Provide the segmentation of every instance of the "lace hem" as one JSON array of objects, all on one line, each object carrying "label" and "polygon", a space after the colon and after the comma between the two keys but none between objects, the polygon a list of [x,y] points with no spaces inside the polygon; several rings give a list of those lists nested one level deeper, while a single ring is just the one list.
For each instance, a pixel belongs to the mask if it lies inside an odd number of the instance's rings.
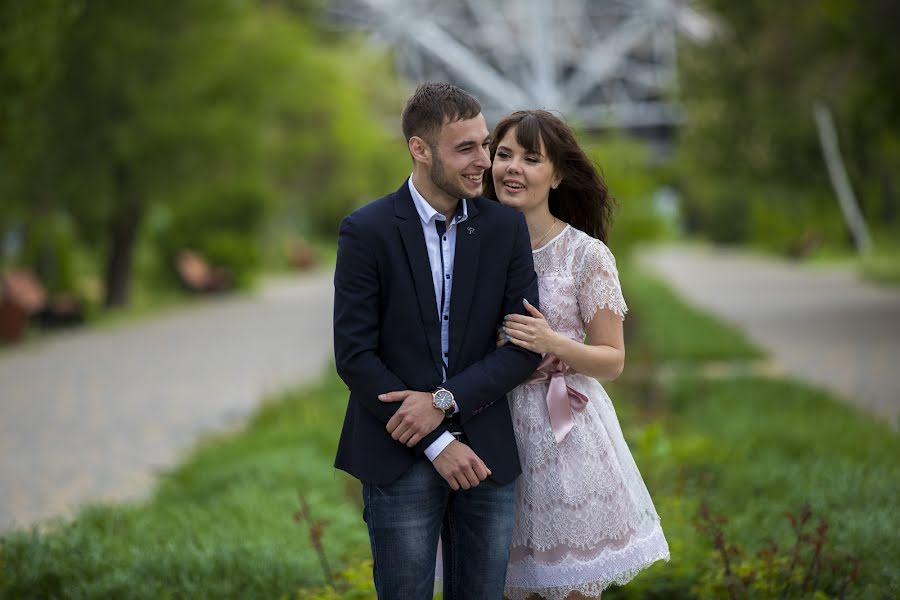
[{"label": "lace hem", "polygon": [[592,559],[583,561],[571,558],[554,565],[538,562],[532,557],[508,565],[505,596],[512,600],[525,600],[534,593],[547,600],[562,600],[575,590],[587,597],[599,597],[602,591],[611,585],[624,585],[644,569],[659,560],[669,561],[670,556],[669,549],[660,525],[657,521],[647,535],[622,549],[606,552]]}]

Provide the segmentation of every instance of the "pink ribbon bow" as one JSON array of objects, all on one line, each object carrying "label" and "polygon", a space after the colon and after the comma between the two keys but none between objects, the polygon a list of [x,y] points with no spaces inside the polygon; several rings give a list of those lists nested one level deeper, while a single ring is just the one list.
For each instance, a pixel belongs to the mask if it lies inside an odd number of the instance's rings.
[{"label": "pink ribbon bow", "polygon": [[557,444],[561,443],[574,425],[574,411],[582,412],[588,403],[588,397],[567,385],[564,375],[576,373],[573,369],[564,363],[557,357],[548,353],[544,358],[534,373],[525,382],[529,384],[549,382],[546,400],[551,425]]}]

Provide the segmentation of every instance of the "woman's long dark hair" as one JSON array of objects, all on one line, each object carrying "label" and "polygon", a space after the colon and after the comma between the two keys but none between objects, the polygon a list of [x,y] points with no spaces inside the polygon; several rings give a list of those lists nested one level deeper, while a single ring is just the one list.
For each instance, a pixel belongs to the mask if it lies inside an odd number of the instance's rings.
[{"label": "woman's long dark hair", "polygon": [[[489,147],[492,162],[500,141],[512,127],[516,128],[515,134],[517,142],[528,152],[541,153],[541,142],[557,173],[563,178],[557,188],[549,191],[549,208],[552,215],[606,244],[615,206],[615,202],[594,163],[580,147],[571,129],[558,117],[549,112],[541,110],[516,111],[501,120],[492,133]],[[488,198],[498,200],[492,177],[485,177],[484,195]]]}]

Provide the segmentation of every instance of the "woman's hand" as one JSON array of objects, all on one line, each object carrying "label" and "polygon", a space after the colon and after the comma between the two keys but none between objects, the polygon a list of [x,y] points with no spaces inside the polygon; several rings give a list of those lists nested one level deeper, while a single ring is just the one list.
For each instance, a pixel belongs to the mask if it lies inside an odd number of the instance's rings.
[{"label": "woman's hand", "polygon": [[523,300],[523,304],[531,316],[527,316],[516,314],[507,315],[504,319],[501,329],[501,339],[498,343],[498,347],[507,341],[534,352],[541,353],[553,352],[559,339],[560,335],[553,331],[542,314],[526,300]]}]

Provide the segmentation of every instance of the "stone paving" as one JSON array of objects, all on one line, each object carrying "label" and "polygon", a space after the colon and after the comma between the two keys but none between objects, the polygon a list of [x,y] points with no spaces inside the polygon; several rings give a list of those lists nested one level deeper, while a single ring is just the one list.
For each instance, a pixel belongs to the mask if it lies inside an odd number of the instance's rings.
[{"label": "stone paving", "polygon": [[135,499],[150,490],[155,473],[173,466],[203,431],[219,430],[242,421],[267,394],[320,375],[332,357],[331,312],[333,288],[331,272],[271,280],[254,296],[215,299],[142,322],[59,335],[0,354],[0,528],[29,525],[51,516],[68,514],[87,501]]},{"label": "stone paving", "polygon": [[661,276],[683,297],[693,304],[739,327],[757,344],[771,354],[780,369],[810,383],[832,391],[845,400],[897,427],[900,413],[900,289],[866,283],[849,267],[806,266],[736,251],[688,246],[665,246],[646,250],[639,256],[642,263]]}]

